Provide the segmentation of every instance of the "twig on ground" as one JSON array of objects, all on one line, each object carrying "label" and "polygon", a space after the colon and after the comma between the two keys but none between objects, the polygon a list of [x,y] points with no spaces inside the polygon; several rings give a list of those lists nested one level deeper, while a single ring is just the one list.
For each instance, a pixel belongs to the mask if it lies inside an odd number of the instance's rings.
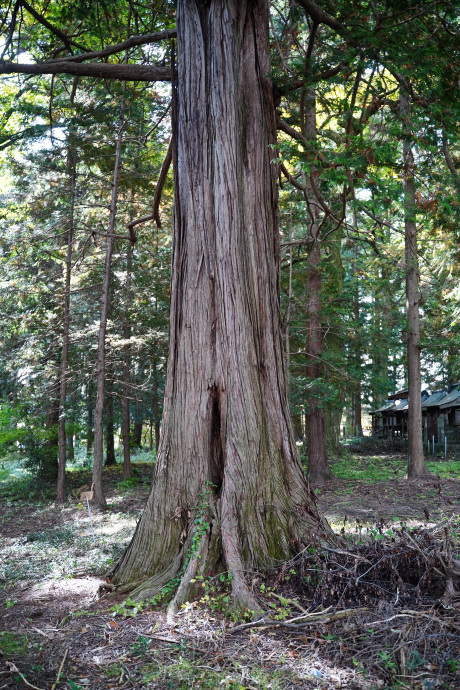
[{"label": "twig on ground", "polygon": [[65,652],[64,656],[61,662],[56,680],[52,687],[51,686],[51,690],[55,690],[57,685],[59,682],[63,667],[69,650],[68,647]]},{"label": "twig on ground", "polygon": [[21,678],[26,685],[26,686],[31,688],[34,690],[43,690],[28,682],[24,675],[20,672],[16,665],[12,662],[6,661],[5,663],[6,665],[9,669],[11,673],[17,673]]},{"label": "twig on ground", "polygon": [[33,626],[31,626],[31,629],[35,631],[46,638],[50,640],[54,640],[53,639],[50,635],[39,629]]},{"label": "twig on ground", "polygon": [[286,598],[279,595],[274,592],[270,592],[270,596],[274,597],[283,602],[291,604],[294,606],[304,614],[309,613],[295,600]]},{"label": "twig on ground", "polygon": [[[279,621],[268,618],[263,618],[257,621],[246,623],[227,630],[227,633],[232,634],[249,628],[253,628],[257,627],[263,630],[274,627],[285,627],[290,629],[299,630],[310,625],[316,624],[327,623],[347,617],[353,616],[363,612],[368,611],[367,607],[360,608],[341,611],[324,615],[328,611],[333,607],[330,607],[318,613],[310,613],[293,618],[286,621]],[[295,624],[294,621],[304,621]],[[306,621],[307,617],[311,620]]]}]

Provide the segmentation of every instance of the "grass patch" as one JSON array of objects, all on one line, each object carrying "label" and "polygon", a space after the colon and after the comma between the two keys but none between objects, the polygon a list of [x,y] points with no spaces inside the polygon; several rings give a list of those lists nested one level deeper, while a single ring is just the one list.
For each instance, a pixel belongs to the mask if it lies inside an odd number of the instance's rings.
[{"label": "grass patch", "polygon": [[36,505],[42,505],[51,501],[55,498],[56,492],[55,486],[38,480],[28,473],[18,477],[14,476],[10,476],[0,481],[0,499],[7,499],[16,503],[21,502],[33,503]]},{"label": "grass patch", "polygon": [[460,461],[456,460],[455,461],[441,460],[435,461],[431,460],[427,460],[427,465],[429,470],[435,475],[439,475],[443,478],[460,479]]},{"label": "grass patch", "polygon": [[[337,478],[346,480],[357,481],[371,484],[396,479],[404,479],[407,473],[407,456],[401,456],[353,455],[345,453],[343,457],[336,460],[332,466],[333,473]],[[443,478],[460,479],[460,461],[439,459],[439,460],[427,459],[427,465],[430,472],[435,476],[439,475]]]},{"label": "grass patch", "polygon": [[67,527],[62,527],[49,530],[45,530],[41,532],[33,532],[27,535],[26,540],[28,542],[45,542],[55,546],[58,546],[62,544],[70,544],[74,536],[71,528]]},{"label": "grass patch", "polygon": [[379,456],[362,456],[350,455],[345,453],[343,457],[339,458],[332,466],[333,474],[340,479],[358,481],[372,484],[393,479],[404,478],[407,471],[407,459],[402,456],[391,457]]},{"label": "grass patch", "polygon": [[214,690],[218,688],[226,688],[230,690],[247,690],[252,687],[256,687],[262,690],[284,690],[289,682],[296,679],[290,670],[285,669],[273,671],[265,671],[252,666],[248,666],[235,662],[234,666],[241,667],[234,670],[219,670],[208,666],[204,666],[202,660],[192,661],[182,658],[175,663],[163,666],[155,662],[145,665],[142,670],[142,678],[144,683],[162,683],[162,687],[174,690],[188,690],[193,687],[202,690]]}]

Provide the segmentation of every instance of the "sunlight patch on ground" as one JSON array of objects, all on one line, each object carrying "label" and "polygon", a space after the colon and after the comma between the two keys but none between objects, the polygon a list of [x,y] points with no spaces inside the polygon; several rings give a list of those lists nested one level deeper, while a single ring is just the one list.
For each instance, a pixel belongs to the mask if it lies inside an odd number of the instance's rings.
[{"label": "sunlight patch on ground", "polygon": [[70,595],[77,596],[81,599],[82,604],[86,604],[88,600],[94,598],[101,583],[101,578],[88,576],[84,578],[74,578],[55,580],[57,579],[46,579],[39,583],[32,586],[22,597],[24,602],[38,603],[41,601],[49,601],[54,598],[62,600]]}]

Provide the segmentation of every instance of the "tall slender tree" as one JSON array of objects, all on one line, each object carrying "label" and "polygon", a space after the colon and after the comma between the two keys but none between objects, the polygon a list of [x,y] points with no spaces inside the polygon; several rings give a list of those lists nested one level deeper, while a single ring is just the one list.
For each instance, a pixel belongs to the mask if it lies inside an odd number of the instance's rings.
[{"label": "tall slender tree", "polygon": [[413,143],[411,139],[410,112],[410,100],[407,90],[401,87],[400,94],[401,115],[403,120],[404,135],[402,148],[403,158],[404,218],[405,246],[406,298],[406,308],[408,325],[407,342],[407,360],[409,404],[408,413],[408,478],[424,476],[429,474],[424,457],[422,426],[421,373],[420,364],[421,353],[420,342],[420,309],[419,263],[417,240],[416,211],[417,207],[414,166]]}]

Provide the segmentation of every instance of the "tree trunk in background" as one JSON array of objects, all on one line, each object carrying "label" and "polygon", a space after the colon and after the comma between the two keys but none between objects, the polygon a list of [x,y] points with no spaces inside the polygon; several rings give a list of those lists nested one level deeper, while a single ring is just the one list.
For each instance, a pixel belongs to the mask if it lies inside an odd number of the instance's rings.
[{"label": "tree trunk in background", "polygon": [[131,474],[130,425],[130,395],[131,391],[130,387],[131,369],[131,352],[130,347],[131,329],[129,312],[131,301],[131,284],[132,262],[132,245],[128,242],[126,253],[126,308],[124,312],[125,323],[124,328],[124,338],[126,342],[123,364],[123,369],[122,420],[123,460],[123,472],[124,478],[129,478]]},{"label": "tree trunk in background", "polygon": [[[306,376],[312,383],[311,393],[306,396],[306,431],[308,462],[308,479],[315,484],[320,484],[333,478],[328,462],[326,446],[325,419],[320,398],[315,392],[315,380],[321,377],[322,330],[321,276],[320,272],[321,252],[318,204],[309,177],[306,177],[306,189],[304,193],[310,221],[308,232],[310,243],[306,269],[307,273],[306,296],[307,321],[306,328]],[[306,138],[312,140],[316,140],[316,99],[314,91],[306,95],[303,133]]]},{"label": "tree trunk in background", "polygon": [[[306,359],[307,357],[306,376],[313,382],[321,376],[322,335],[321,312],[321,278],[319,270],[321,245],[316,242],[309,252],[307,263],[307,298]],[[334,478],[328,463],[326,448],[325,420],[324,413],[320,406],[321,400],[313,393],[306,398],[306,430],[308,461],[308,479],[315,484],[321,484]]]},{"label": "tree trunk in background", "polygon": [[105,415],[106,437],[106,459],[105,466],[115,466],[116,464],[114,441],[114,423],[113,400],[112,382],[106,379],[106,406]]},{"label": "tree trunk in background", "polygon": [[142,444],[142,439],[143,421],[136,421],[134,422],[133,433],[133,445],[137,447],[137,448],[141,448]]},{"label": "tree trunk in background", "polygon": [[[329,299],[342,299],[343,293],[345,273],[341,253],[343,230],[339,228],[335,231],[331,242],[326,242],[324,246],[328,253],[328,288],[325,294],[331,293]],[[342,446],[339,441],[341,432],[340,425],[343,413],[345,401],[345,391],[341,388],[337,393],[337,400],[334,405],[330,405],[324,410],[325,428],[325,435],[327,454],[336,459],[342,455]],[[326,332],[323,338],[323,350],[326,349],[329,356],[341,362],[343,355],[344,340],[333,320],[324,322],[323,315],[323,328]]]},{"label": "tree trunk in background", "polygon": [[94,404],[93,395],[93,383],[91,378],[89,378],[88,381],[86,393],[87,419],[86,424],[86,437],[87,441],[86,446],[86,452],[87,456],[91,453],[93,446],[94,439],[93,416],[93,408]]},{"label": "tree trunk in background", "polygon": [[386,400],[389,392],[389,381],[390,373],[389,369],[390,339],[391,325],[389,317],[388,293],[390,289],[388,272],[386,268],[382,268],[380,278],[383,287],[375,294],[374,301],[374,327],[373,360],[374,368],[372,392],[373,406],[376,409],[382,406]]},{"label": "tree trunk in background", "polygon": [[353,298],[353,315],[355,326],[355,333],[356,339],[354,343],[354,349],[355,369],[358,380],[355,385],[355,389],[353,395],[353,434],[359,438],[363,436],[362,427],[361,380],[361,353],[360,330],[360,316],[359,293],[358,277],[357,258],[357,247],[355,243],[353,261],[353,271],[355,279],[356,287]]},{"label": "tree trunk in background", "polygon": [[59,400],[56,396],[56,391],[59,390],[60,382],[52,382],[48,388],[49,394],[49,401],[46,409],[45,424],[45,428],[47,432],[43,462],[41,469],[41,473],[48,481],[56,481],[58,474],[58,449],[59,451],[58,436],[59,406]]},{"label": "tree trunk in background", "polygon": [[[195,571],[205,576],[222,568],[230,573],[235,605],[258,611],[259,606],[245,579],[245,572],[285,560],[316,539],[335,539],[318,514],[313,494],[303,474],[293,436],[286,386],[279,311],[279,237],[277,225],[277,169],[271,165],[276,133],[268,47],[268,0],[177,0],[178,80],[173,117],[175,125],[175,193],[169,354],[162,431],[152,490],[130,545],[111,577],[124,591],[135,586],[133,597],[145,599],[153,595],[182,570],[188,552],[194,553],[170,610],[186,600]],[[208,531],[196,532],[194,524],[200,509]]]},{"label": "tree trunk in background", "polygon": [[406,293],[406,305],[408,325],[407,350],[407,363],[409,396],[408,419],[408,477],[411,478],[429,475],[424,457],[422,427],[421,393],[419,304],[420,298],[416,216],[416,194],[414,174],[414,160],[410,135],[410,105],[409,96],[405,90],[401,88],[400,93],[401,110],[405,129],[407,136],[403,141],[404,191],[405,233]]},{"label": "tree trunk in background", "polygon": [[112,189],[112,194],[106,246],[106,252],[101,301],[101,311],[98,341],[96,378],[97,396],[94,417],[94,460],[93,467],[94,499],[98,507],[102,509],[107,507],[102,485],[103,451],[103,419],[105,392],[105,341],[109,308],[111,268],[111,263],[113,248],[113,237],[115,226],[119,174],[124,121],[125,99],[124,95],[125,85],[123,83],[123,95],[121,104]]},{"label": "tree trunk in background", "polygon": [[56,504],[62,504],[65,500],[65,472],[67,445],[65,424],[66,420],[66,407],[69,341],[70,333],[70,292],[73,246],[76,172],[76,147],[75,134],[72,130],[69,135],[67,161],[70,202],[67,236],[67,245],[64,282],[64,306],[60,387],[59,419],[58,424],[58,471]]}]

